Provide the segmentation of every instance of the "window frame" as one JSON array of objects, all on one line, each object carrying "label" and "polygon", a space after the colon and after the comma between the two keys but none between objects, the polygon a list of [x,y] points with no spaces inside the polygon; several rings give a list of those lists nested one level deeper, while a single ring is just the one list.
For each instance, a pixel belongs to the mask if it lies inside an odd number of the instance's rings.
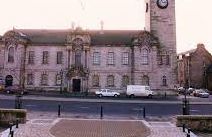
[{"label": "window frame", "polygon": [[47,51],[43,51],[42,64],[48,64],[49,62],[48,63],[49,59],[49,52]]},{"label": "window frame", "polygon": [[41,73],[41,85],[43,86],[47,86],[48,84],[48,74],[47,73],[43,73],[42,75]]},{"label": "window frame", "polygon": [[[16,47],[12,46],[8,48],[8,63],[14,63],[14,62],[15,56],[14,58],[15,54],[15,48]],[[11,54],[11,52],[12,52],[12,53]]]},{"label": "window frame", "polygon": [[27,85],[34,85],[34,74],[32,73],[28,73],[27,76]]},{"label": "window frame", "polygon": [[28,64],[34,64],[35,52],[36,51],[29,51],[28,54]]},{"label": "window frame", "polygon": [[129,65],[129,52],[123,52],[122,55],[122,65]]},{"label": "window frame", "polygon": [[93,65],[100,65],[101,63],[101,57],[100,52],[93,52]]},{"label": "window frame", "polygon": [[149,53],[148,49],[142,49],[141,52],[141,64],[144,65],[148,65],[149,63]]},{"label": "window frame", "polygon": [[95,87],[99,87],[100,85],[99,80],[99,76],[97,75],[93,75],[92,80],[92,86]]},{"label": "window frame", "polygon": [[115,80],[113,75],[108,75],[107,78],[107,86],[110,87],[114,87],[115,85],[114,84]]},{"label": "window frame", "polygon": [[107,59],[107,64],[110,65],[115,65],[115,53],[113,52],[108,52]]},{"label": "window frame", "polygon": [[56,63],[59,64],[63,64],[63,51],[57,51],[57,58]]}]

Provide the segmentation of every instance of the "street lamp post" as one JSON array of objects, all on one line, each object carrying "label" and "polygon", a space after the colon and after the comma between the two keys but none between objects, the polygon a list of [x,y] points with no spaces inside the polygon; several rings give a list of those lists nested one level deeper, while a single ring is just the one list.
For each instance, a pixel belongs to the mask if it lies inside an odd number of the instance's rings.
[{"label": "street lamp post", "polygon": [[190,110],[189,105],[189,100],[187,99],[186,92],[186,88],[184,91],[183,107],[183,115],[189,115],[189,108]]},{"label": "street lamp post", "polygon": [[62,94],[62,90],[63,78],[63,70],[61,68],[60,75],[61,80],[60,87],[60,94]]}]

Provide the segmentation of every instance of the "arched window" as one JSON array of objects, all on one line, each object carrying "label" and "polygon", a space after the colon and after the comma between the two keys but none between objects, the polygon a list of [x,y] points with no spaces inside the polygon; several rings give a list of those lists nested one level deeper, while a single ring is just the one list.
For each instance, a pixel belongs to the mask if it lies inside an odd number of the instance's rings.
[{"label": "arched window", "polygon": [[107,78],[107,86],[109,87],[113,87],[114,85],[114,76],[113,75],[109,75]]},{"label": "arched window", "polygon": [[29,73],[28,75],[27,73],[27,85],[33,85],[34,83],[34,77],[33,73]]},{"label": "arched window", "polygon": [[122,86],[125,87],[129,84],[129,77],[126,75],[125,74],[122,78]]},{"label": "arched window", "polygon": [[148,58],[149,54],[148,56],[148,50],[147,49],[143,49],[141,53],[141,61],[142,65],[148,65]]},{"label": "arched window", "polygon": [[166,76],[163,76],[162,79],[162,84],[163,86],[167,86],[167,80]]},{"label": "arched window", "polygon": [[48,85],[48,75],[44,73],[41,75],[41,85]]},{"label": "arched window", "polygon": [[62,83],[62,75],[59,73],[57,73],[56,76],[56,85],[61,85]]},{"label": "arched window", "polygon": [[149,85],[149,77],[146,75],[145,74],[142,78],[142,83],[140,84],[145,85]]},{"label": "arched window", "polygon": [[99,76],[98,75],[94,75],[92,79],[92,83],[93,87],[99,87]]},{"label": "arched window", "polygon": [[14,61],[14,49],[15,51],[14,47],[10,47],[8,50],[8,61],[9,63],[13,63]]},{"label": "arched window", "polygon": [[81,64],[81,51],[80,50],[76,50],[75,55],[75,64],[76,66],[80,66]]}]

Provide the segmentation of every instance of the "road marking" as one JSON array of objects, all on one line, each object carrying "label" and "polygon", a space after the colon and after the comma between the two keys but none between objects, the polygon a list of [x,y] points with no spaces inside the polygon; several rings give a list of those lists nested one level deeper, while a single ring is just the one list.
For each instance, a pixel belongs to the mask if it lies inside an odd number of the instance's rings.
[{"label": "road marking", "polygon": [[138,111],[143,110],[143,108],[134,108],[131,110]]},{"label": "road marking", "polygon": [[189,110],[193,112],[198,112],[200,110]]},{"label": "road marking", "polygon": [[90,107],[80,107],[78,108],[84,109],[88,109]]},{"label": "road marking", "polygon": [[37,107],[37,105],[24,105],[27,107]]}]

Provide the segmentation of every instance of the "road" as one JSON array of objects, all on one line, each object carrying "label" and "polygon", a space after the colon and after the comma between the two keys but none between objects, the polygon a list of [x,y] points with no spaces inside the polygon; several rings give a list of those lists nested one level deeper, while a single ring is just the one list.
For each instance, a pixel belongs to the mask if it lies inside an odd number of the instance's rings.
[{"label": "road", "polygon": [[[47,100],[49,101],[43,100],[29,100],[25,99],[24,101],[23,99],[23,108],[27,109],[28,112],[40,112],[53,113],[57,114],[58,108],[58,104],[61,104],[61,113],[72,114],[94,115],[96,115],[95,116],[100,114],[100,106],[102,106],[104,115],[113,116],[135,117],[143,114],[143,109],[145,106],[146,112],[146,116],[159,117],[167,117],[175,115],[179,115],[182,114],[182,104],[180,103],[160,103],[160,100],[156,103],[142,102],[144,103],[134,103],[112,102],[90,102],[68,101],[55,101]],[[212,104],[192,104],[190,107],[190,114],[194,114],[195,115],[200,114],[200,115],[204,114],[205,115],[212,114]],[[0,107],[3,108],[14,108],[14,100],[5,99],[1,99],[0,102]]]}]

